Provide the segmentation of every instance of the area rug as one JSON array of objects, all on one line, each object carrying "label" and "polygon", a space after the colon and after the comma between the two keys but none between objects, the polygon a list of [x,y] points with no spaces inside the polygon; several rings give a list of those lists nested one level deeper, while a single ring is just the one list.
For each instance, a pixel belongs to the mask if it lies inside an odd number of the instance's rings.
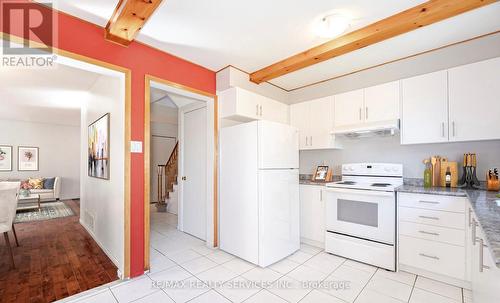
[{"label": "area rug", "polygon": [[56,202],[52,202],[42,203],[40,212],[37,208],[23,210],[19,210],[16,215],[14,223],[19,223],[35,221],[40,221],[71,216],[75,215],[71,208],[61,201]]}]

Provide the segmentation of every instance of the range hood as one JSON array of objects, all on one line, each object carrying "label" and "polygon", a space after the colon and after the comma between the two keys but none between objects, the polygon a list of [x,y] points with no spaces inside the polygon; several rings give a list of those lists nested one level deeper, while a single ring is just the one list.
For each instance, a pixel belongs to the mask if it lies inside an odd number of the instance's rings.
[{"label": "range hood", "polygon": [[392,120],[376,122],[369,122],[356,125],[347,126],[343,127],[336,127],[332,132],[333,135],[346,137],[351,138],[379,137],[392,136],[399,134],[400,126],[400,119],[395,119],[397,120]]}]

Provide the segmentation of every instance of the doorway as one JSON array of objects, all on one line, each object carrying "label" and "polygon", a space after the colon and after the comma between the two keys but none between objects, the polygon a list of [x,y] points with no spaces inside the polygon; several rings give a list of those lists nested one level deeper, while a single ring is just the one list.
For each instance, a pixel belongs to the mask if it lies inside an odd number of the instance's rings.
[{"label": "doorway", "polygon": [[[22,205],[15,219],[16,233],[18,245],[12,247],[15,268],[3,258],[4,244],[0,244],[2,259],[0,270],[6,282],[0,286],[0,292],[5,300],[20,300],[26,298],[42,302],[54,301],[123,278],[127,273],[125,214],[127,206],[125,189],[127,153],[125,148],[127,117],[127,73],[111,69],[71,58],[71,54],[63,52],[59,55],[54,69],[2,69],[0,75],[1,107],[10,109],[1,113],[2,129],[9,130],[1,133],[0,143],[9,143],[13,164],[10,170],[1,171],[0,178],[22,182],[29,179],[39,180],[37,185],[31,185],[30,195],[39,196],[35,210],[29,205]],[[109,114],[108,137],[109,148],[103,153],[104,148],[100,149],[100,161],[109,161],[110,167],[102,179],[89,177],[89,126]],[[29,147],[35,168],[29,171],[20,169],[18,160],[21,146]],[[1,286],[9,286],[7,292]],[[32,277],[45,277],[40,280]]]},{"label": "doorway", "polygon": [[[216,209],[214,202],[216,198],[215,140],[214,123],[215,119],[214,110],[216,100],[213,96],[184,89],[175,84],[151,77],[146,83],[146,125],[150,125],[145,146],[145,156],[149,156],[148,173],[150,202],[147,206],[145,219],[150,239],[146,237],[145,269],[158,270],[161,266],[161,259],[166,256],[170,257],[190,244],[212,247],[217,244],[216,230],[214,226]],[[178,241],[168,241],[176,237]]]}]

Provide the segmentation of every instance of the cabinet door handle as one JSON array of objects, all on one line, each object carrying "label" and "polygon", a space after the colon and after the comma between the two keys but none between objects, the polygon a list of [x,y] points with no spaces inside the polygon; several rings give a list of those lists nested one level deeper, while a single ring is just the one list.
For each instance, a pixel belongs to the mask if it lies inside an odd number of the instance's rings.
[{"label": "cabinet door handle", "polygon": [[313,143],[313,136],[310,136],[310,145],[311,147],[313,145],[312,141]]},{"label": "cabinet door handle", "polygon": [[420,200],[419,203],[430,204],[440,204],[440,202],[434,201],[432,201]]},{"label": "cabinet door handle", "polygon": [[442,137],[445,137],[445,123],[443,122],[441,123]]},{"label": "cabinet door handle", "polygon": [[263,110],[262,109],[262,105],[260,105],[260,116],[262,117]]},{"label": "cabinet door handle", "polygon": [[433,259],[438,260],[440,260],[440,258],[436,256],[433,256],[422,253],[419,253],[420,256]]},{"label": "cabinet door handle", "polygon": [[324,191],[320,190],[320,201],[323,201],[323,192]]},{"label": "cabinet door handle", "polygon": [[452,132],[454,138],[456,135],[455,123],[453,120],[452,125]]},{"label": "cabinet door handle", "polygon": [[368,107],[365,107],[365,120],[368,120]]},{"label": "cabinet door handle", "polygon": [[439,219],[438,217],[424,216],[420,215],[419,217],[424,219],[439,220]]},{"label": "cabinet door handle", "polygon": [[479,245],[480,243],[479,250],[479,272],[483,272],[484,269],[488,269],[491,267],[484,265],[484,247],[488,247],[484,244],[484,240],[481,238],[479,238]]},{"label": "cabinet door handle", "polygon": [[471,222],[472,214],[472,210],[470,207],[468,210],[468,224],[470,228],[472,225],[472,220]]},{"label": "cabinet door handle", "polygon": [[259,116],[259,105],[256,105],[256,116]]},{"label": "cabinet door handle", "polygon": [[304,145],[308,146],[308,136],[306,136],[306,144]]},{"label": "cabinet door handle", "polygon": [[420,231],[418,232],[420,233],[430,235],[438,236],[441,234],[434,232]]},{"label": "cabinet door handle", "polygon": [[478,225],[475,219],[473,217],[472,221],[472,225],[471,234],[472,244],[475,245],[476,243],[476,229]]},{"label": "cabinet door handle", "polygon": [[359,120],[362,120],[362,108],[359,108]]}]

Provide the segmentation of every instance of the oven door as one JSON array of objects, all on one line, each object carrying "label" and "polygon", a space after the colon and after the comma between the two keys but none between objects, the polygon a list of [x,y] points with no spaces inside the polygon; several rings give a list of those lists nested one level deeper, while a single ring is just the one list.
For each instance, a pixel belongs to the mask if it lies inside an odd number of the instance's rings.
[{"label": "oven door", "polygon": [[395,196],[393,192],[332,188],[328,188],[326,192],[326,225],[327,231],[333,232],[392,245],[395,243],[395,233],[396,219],[395,215],[396,207]]}]

